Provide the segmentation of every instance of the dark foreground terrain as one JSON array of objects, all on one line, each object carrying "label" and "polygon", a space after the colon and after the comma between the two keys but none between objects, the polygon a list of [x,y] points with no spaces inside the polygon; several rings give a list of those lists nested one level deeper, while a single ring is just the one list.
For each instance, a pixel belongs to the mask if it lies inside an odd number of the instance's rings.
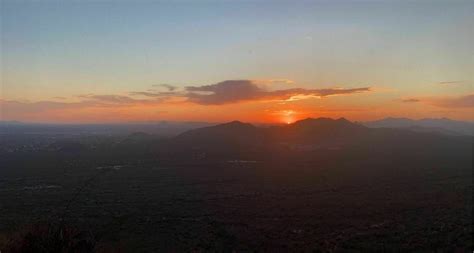
[{"label": "dark foreground terrain", "polygon": [[[48,227],[55,224],[80,231],[83,239],[91,243],[96,252],[185,252],[189,251],[238,252],[360,252],[375,251],[402,252],[412,251],[471,252],[473,248],[472,237],[472,138],[450,137],[417,134],[416,144],[403,139],[412,134],[400,131],[383,136],[388,144],[374,147],[376,140],[356,145],[337,142],[316,147],[285,142],[281,147],[267,147],[263,150],[252,147],[235,156],[211,150],[216,147],[194,147],[185,137],[196,133],[192,132],[180,137],[176,142],[188,143],[180,149],[160,140],[151,141],[149,136],[136,135],[119,140],[107,137],[76,137],[50,143],[51,137],[39,139],[48,143],[47,148],[31,149],[11,149],[25,139],[8,137],[9,148],[1,151],[0,190],[0,250],[4,252],[25,243],[24,236],[36,226]],[[243,150],[247,144],[239,142],[238,150]],[[211,128],[205,134],[213,134]],[[406,141],[411,145],[400,145]]]}]

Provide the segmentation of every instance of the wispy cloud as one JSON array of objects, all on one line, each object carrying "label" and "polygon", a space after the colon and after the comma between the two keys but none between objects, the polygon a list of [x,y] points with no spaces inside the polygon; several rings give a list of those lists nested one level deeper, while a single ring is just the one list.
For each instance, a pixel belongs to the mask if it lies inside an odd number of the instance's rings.
[{"label": "wispy cloud", "polygon": [[161,98],[162,100],[163,101],[171,97],[179,97],[184,95],[182,91],[135,91],[128,93],[132,96],[141,96],[151,98]]},{"label": "wispy cloud", "polygon": [[405,99],[401,99],[401,102],[408,103],[416,103],[421,101],[420,99],[412,98],[409,98]]},{"label": "wispy cloud", "polygon": [[440,96],[422,97],[414,98],[400,99],[401,102],[408,103],[422,103],[438,107],[449,108],[470,108],[474,107],[474,94],[466,94],[468,95],[454,96]]},{"label": "wispy cloud", "polygon": [[159,88],[164,88],[168,90],[169,91],[173,91],[177,89],[177,87],[169,84],[156,84],[151,86]]},{"label": "wispy cloud", "polygon": [[260,79],[256,80],[249,80],[247,81],[251,81],[256,84],[263,85],[270,85],[283,84],[288,85],[295,84],[295,81],[288,79]]},{"label": "wispy cloud", "polygon": [[154,99],[136,99],[128,96],[118,95],[100,95],[88,94],[76,96],[80,100],[75,102],[59,101],[51,101],[47,100],[43,101],[26,101],[4,100],[0,100],[0,105],[2,117],[10,116],[18,114],[30,114],[41,113],[51,111],[66,110],[97,107],[106,108],[113,108],[144,104],[157,104],[161,101]]},{"label": "wispy cloud", "polygon": [[465,81],[460,80],[457,80],[453,81],[442,81],[437,83],[441,85],[445,85],[447,86],[460,84],[464,82]]},{"label": "wispy cloud", "polygon": [[84,102],[76,102],[70,103],[51,101],[42,101],[34,102],[22,101],[0,100],[0,106],[3,115],[27,114],[32,113],[40,113],[45,111],[54,110],[76,108],[82,107]]},{"label": "wispy cloud", "polygon": [[[85,99],[84,100],[83,102],[89,102],[89,104],[93,104],[96,103],[96,105],[112,105],[129,104],[139,102],[142,100],[135,99],[128,96],[118,95],[97,95],[89,94],[87,95],[82,95],[78,97]],[[144,100],[141,101],[144,102]]]}]

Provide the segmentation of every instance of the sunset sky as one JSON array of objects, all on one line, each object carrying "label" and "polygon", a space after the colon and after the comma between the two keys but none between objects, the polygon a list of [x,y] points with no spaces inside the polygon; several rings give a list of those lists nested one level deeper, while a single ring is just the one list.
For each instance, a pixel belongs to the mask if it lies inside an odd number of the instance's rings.
[{"label": "sunset sky", "polygon": [[182,1],[5,1],[1,2],[1,62],[0,119],[30,122],[93,123],[107,122],[182,121],[199,121],[220,122],[234,120],[257,122],[287,123],[307,117],[345,117],[351,120],[368,120],[388,117],[474,119],[474,1],[321,1],[302,2],[288,1],[205,1],[199,3]]}]

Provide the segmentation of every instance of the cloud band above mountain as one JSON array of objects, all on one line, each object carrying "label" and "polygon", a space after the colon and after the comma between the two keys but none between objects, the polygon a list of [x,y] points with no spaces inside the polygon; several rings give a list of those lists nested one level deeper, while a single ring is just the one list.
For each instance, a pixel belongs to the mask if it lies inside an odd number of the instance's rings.
[{"label": "cloud band above mountain", "polygon": [[350,88],[352,89],[342,88],[308,89],[297,87],[285,89],[271,89],[277,86],[286,85],[293,85],[294,81],[283,79],[270,79],[268,80],[227,80],[213,84],[197,86],[187,86],[180,88],[166,84],[153,85],[153,88],[143,91],[136,91],[125,94],[91,94],[79,95],[68,98],[54,98],[50,100],[32,101],[0,100],[0,105],[3,118],[7,119],[12,118],[20,118],[19,115],[28,114],[41,114],[45,112],[78,111],[84,108],[103,108],[104,110],[126,108],[165,106],[179,106],[179,104],[214,105],[223,105],[241,103],[281,101],[293,101],[311,98],[320,98],[337,95],[350,95],[370,91],[370,87]]},{"label": "cloud band above mountain", "polygon": [[[335,95],[346,95],[370,91],[370,87],[366,87],[349,89],[336,88],[320,89],[313,89],[295,88],[275,90],[268,90],[263,84],[268,84],[268,82],[255,81],[251,80],[227,80],[215,84],[196,86],[188,86],[179,91],[168,91],[164,92],[160,91],[154,92],[133,92],[132,95],[139,95],[147,97],[180,97],[189,102],[204,105],[216,105],[255,101],[267,101],[282,100],[291,101],[314,97],[318,98]],[[291,84],[287,79],[284,83]]]}]

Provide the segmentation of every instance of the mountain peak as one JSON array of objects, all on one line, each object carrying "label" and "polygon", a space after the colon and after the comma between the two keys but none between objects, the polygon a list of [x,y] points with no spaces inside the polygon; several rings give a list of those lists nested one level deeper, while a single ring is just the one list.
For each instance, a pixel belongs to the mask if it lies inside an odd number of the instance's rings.
[{"label": "mountain peak", "polygon": [[236,120],[233,121],[217,125],[215,126],[228,127],[254,127],[253,125],[249,123],[246,123]]},{"label": "mountain peak", "polygon": [[223,123],[225,126],[225,124],[230,125],[237,125],[246,124],[242,122],[237,120],[233,120],[235,121],[226,122],[228,123]]},{"label": "mountain peak", "polygon": [[352,123],[350,121],[343,117],[340,118],[336,120],[339,122],[347,122]]}]

